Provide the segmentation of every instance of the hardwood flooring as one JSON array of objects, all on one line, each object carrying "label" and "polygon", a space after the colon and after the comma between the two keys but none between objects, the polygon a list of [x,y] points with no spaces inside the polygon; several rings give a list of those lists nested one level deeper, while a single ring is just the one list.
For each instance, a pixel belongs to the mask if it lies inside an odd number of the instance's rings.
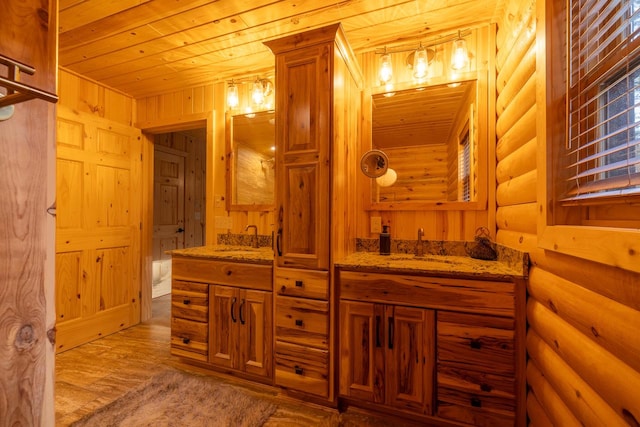
[{"label": "hardwood flooring", "polygon": [[153,315],[151,319],[136,326],[56,355],[55,404],[56,426],[66,426],[116,399],[162,370],[172,368],[201,373],[205,372],[226,382],[241,386],[263,398],[275,400],[279,408],[264,425],[268,427],[279,426],[408,426],[414,425],[404,420],[373,417],[356,410],[339,413],[335,410],[291,399],[278,394],[275,388],[248,383],[187,364],[170,354],[170,295],[153,299]]}]

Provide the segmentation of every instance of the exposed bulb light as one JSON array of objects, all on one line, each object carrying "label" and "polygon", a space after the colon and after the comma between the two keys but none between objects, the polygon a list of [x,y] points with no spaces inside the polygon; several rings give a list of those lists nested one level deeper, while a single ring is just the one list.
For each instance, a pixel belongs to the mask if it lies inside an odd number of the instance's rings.
[{"label": "exposed bulb light", "polygon": [[391,59],[391,54],[387,53],[385,47],[385,52],[381,55],[380,59],[379,78],[380,82],[384,84],[389,83],[393,76],[392,64]]},{"label": "exposed bulb light", "polygon": [[421,80],[427,77],[428,71],[428,57],[426,49],[422,45],[414,52],[413,69],[413,77],[416,79]]},{"label": "exposed bulb light", "polygon": [[376,181],[379,186],[384,187],[388,187],[392,185],[396,182],[397,178],[397,174],[394,169],[388,168],[387,167],[387,171],[381,176],[376,178]]},{"label": "exposed bulb light", "polygon": [[239,101],[238,88],[234,81],[232,80],[228,87],[227,92],[227,103],[229,107],[229,108],[233,109],[237,107],[239,105]]},{"label": "exposed bulb light", "polygon": [[252,100],[255,105],[260,106],[264,103],[265,96],[265,92],[264,88],[263,83],[260,79],[255,79],[257,80],[253,83],[251,95]]},{"label": "exposed bulb light", "polygon": [[454,70],[461,70],[467,67],[469,63],[468,50],[467,52],[466,41],[460,36],[460,32],[458,32],[458,39],[454,40],[452,45],[451,68]]}]

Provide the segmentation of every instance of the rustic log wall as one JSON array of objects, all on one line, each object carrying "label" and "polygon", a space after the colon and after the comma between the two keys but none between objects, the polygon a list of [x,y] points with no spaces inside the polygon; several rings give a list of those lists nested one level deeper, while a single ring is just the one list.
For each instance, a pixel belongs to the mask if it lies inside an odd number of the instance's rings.
[{"label": "rustic log wall", "polygon": [[640,327],[640,275],[618,268],[544,250],[538,248],[538,182],[549,178],[538,174],[546,169],[536,163],[537,152],[547,145],[536,134],[537,109],[546,107],[536,103],[536,91],[544,88],[547,80],[536,67],[536,17],[544,7],[544,0],[521,0],[507,3],[504,15],[498,24],[496,68],[497,72],[497,122],[496,213],[498,242],[530,253],[532,262],[528,291],[527,317],[529,326],[527,337],[528,364],[527,369],[528,386],[527,409],[531,425],[608,425],[637,425],[640,421],[640,400],[637,395],[640,384],[640,343],[637,332]]}]

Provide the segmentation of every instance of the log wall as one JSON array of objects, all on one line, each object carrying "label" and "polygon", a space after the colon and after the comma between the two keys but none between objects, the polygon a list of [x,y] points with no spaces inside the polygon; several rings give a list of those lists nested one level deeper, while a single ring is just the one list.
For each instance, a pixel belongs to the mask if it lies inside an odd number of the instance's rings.
[{"label": "log wall", "polygon": [[496,41],[497,100],[496,199],[497,242],[530,253],[532,262],[528,290],[527,317],[529,327],[527,335],[527,378],[529,389],[526,405],[530,424],[543,426],[600,425],[639,425],[640,421],[640,334],[640,274],[579,258],[543,250],[538,248],[538,212],[541,202],[537,195],[538,182],[549,178],[540,174],[547,169],[536,163],[536,153],[547,145],[536,133],[536,118],[544,104],[536,104],[536,92],[545,89],[546,77],[536,70],[536,42],[536,24],[545,6],[543,0],[522,0],[507,3],[503,17],[499,20]]}]

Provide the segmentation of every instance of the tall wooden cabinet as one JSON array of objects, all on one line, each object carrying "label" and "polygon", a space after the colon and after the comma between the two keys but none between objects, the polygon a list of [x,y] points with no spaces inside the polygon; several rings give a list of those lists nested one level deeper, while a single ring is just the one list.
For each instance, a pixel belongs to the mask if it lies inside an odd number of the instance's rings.
[{"label": "tall wooden cabinet", "polygon": [[[346,203],[355,192],[355,185],[347,179],[336,177],[335,171],[340,170],[340,175],[355,176],[355,146],[359,132],[361,74],[340,25],[336,24],[265,43],[276,55],[276,216],[277,224],[274,275],[276,295],[275,308],[275,381],[277,385],[332,401],[334,397],[333,379],[335,366],[333,355],[335,322],[330,313],[334,312],[332,268],[332,259],[353,250],[355,239],[355,204]],[[331,230],[342,230],[345,235],[336,239]],[[316,339],[300,339],[311,335]],[[333,195],[340,195],[339,200],[334,200]]]}]

